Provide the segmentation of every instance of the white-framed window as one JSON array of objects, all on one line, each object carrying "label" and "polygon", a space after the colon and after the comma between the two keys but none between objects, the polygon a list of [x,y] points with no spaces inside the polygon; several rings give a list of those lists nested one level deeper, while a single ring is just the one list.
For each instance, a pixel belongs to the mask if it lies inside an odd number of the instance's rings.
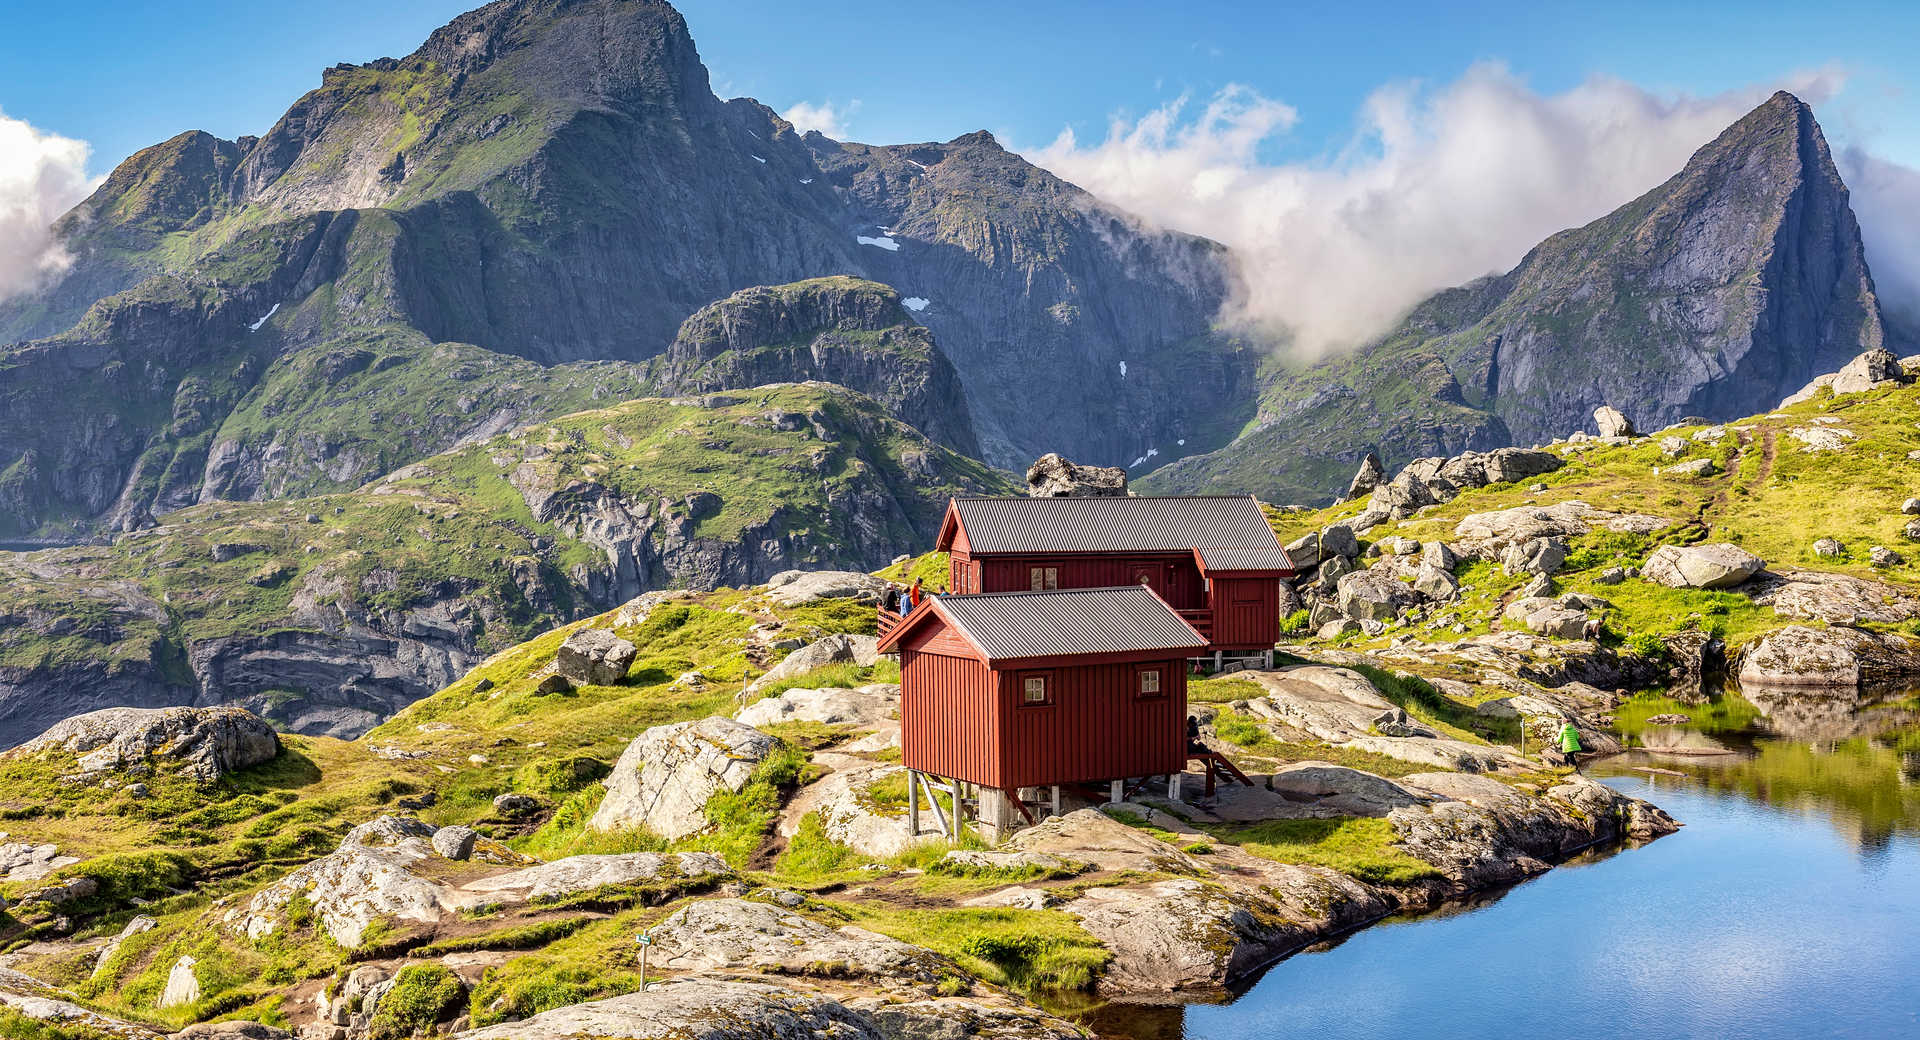
[{"label": "white-framed window", "polygon": [[1042,567],[1036,566],[1030,568],[1030,591],[1058,590],[1058,567]]},{"label": "white-framed window", "polygon": [[1158,668],[1144,668],[1137,671],[1137,692],[1140,697],[1146,698],[1159,697],[1163,694],[1162,677],[1162,670]]},{"label": "white-framed window", "polygon": [[1021,702],[1022,706],[1043,705],[1050,703],[1050,675],[1046,673],[1023,673],[1020,678]]}]

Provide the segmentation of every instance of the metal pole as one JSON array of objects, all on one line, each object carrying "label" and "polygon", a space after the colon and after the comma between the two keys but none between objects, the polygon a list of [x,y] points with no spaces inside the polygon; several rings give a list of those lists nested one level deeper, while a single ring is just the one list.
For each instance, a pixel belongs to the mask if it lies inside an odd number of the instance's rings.
[{"label": "metal pole", "polygon": [[647,957],[651,942],[650,933],[643,932],[635,938],[640,950],[640,991],[645,993],[647,986]]}]

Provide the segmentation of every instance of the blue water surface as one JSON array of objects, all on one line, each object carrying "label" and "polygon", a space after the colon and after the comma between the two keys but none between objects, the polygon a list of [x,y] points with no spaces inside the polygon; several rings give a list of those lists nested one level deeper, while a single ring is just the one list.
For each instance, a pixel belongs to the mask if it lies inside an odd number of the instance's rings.
[{"label": "blue water surface", "polygon": [[1638,848],[1576,860],[1468,910],[1370,926],[1322,952],[1304,953],[1278,963],[1232,1005],[1158,1009],[1108,1007],[1095,1024],[1105,1035],[1196,1040],[1537,1037],[1558,1040],[1628,1036],[1653,1038],[1920,1037],[1920,844],[1907,826],[1866,835],[1842,808],[1808,797],[1783,806],[1755,800],[1749,792],[1709,789],[1697,779],[1622,777],[1607,782],[1660,805],[1687,825],[1681,832]]}]

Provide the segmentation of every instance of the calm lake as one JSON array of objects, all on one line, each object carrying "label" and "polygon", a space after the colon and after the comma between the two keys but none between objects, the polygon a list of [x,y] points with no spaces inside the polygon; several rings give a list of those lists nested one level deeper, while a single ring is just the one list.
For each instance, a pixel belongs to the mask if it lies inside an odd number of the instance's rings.
[{"label": "calm lake", "polygon": [[[1857,714],[1837,708],[1776,710],[1788,722],[1770,721],[1749,701],[1725,694],[1702,707],[1643,700],[1622,710],[1622,727],[1640,744],[1735,752],[1707,757],[1637,750],[1589,770],[1624,791],[1652,800],[1686,825],[1680,832],[1639,848],[1584,856],[1531,881],[1450,912],[1385,922],[1275,965],[1232,1005],[1145,1009],[1110,1005],[1088,1023],[1103,1034],[1135,1040],[1271,1040],[1283,1037],[1338,1038],[1920,1037],[1920,734],[1908,699]],[[1665,710],[1692,714],[1687,727],[1647,727],[1639,720]],[[1637,773],[1635,765],[1680,771],[1685,777]]]}]

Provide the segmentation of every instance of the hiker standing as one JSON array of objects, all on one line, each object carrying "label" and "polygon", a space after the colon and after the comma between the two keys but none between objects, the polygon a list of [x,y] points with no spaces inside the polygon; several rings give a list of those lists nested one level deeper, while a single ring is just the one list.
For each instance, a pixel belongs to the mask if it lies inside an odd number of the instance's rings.
[{"label": "hiker standing", "polygon": [[923,579],[916,578],[911,587],[909,593],[910,608],[917,609],[923,598]]},{"label": "hiker standing", "polygon": [[882,599],[882,610],[898,615],[904,613],[901,609],[901,593],[898,587],[889,583]]},{"label": "hiker standing", "polygon": [[1574,770],[1578,771],[1577,753],[1583,750],[1576,727],[1571,721],[1565,721],[1556,739],[1559,749],[1565,759],[1565,764]]}]

